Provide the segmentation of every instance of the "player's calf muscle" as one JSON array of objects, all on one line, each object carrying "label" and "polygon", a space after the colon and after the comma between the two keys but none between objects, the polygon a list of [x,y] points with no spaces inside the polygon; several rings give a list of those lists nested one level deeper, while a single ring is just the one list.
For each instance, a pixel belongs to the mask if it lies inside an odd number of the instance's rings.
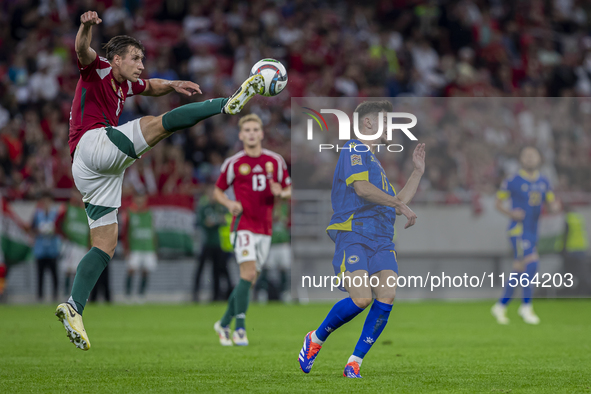
[{"label": "player's calf muscle", "polygon": [[108,254],[112,258],[114,254],[115,248],[117,244],[117,240],[118,230],[117,223],[113,223],[105,226],[96,227],[91,229],[90,231],[92,246],[97,248]]},{"label": "player's calf muscle", "polygon": [[256,278],[257,274],[256,267],[256,262],[254,261],[248,261],[241,264],[240,265],[240,276],[241,278],[250,282],[254,282]]}]

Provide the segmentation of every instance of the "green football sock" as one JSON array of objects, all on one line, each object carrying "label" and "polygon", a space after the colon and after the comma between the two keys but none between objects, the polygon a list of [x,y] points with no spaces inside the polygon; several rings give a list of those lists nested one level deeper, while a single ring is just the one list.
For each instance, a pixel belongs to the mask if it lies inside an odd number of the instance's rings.
[{"label": "green football sock", "polygon": [[204,102],[199,102],[187,104],[174,109],[162,116],[162,124],[165,130],[172,132],[188,128],[205,119],[217,114],[221,113],[224,106],[228,100],[228,98],[219,98],[215,99],[211,99]]},{"label": "green football sock", "polygon": [[147,285],[148,280],[148,276],[147,274],[143,274],[141,279],[139,293],[139,294],[144,296]]},{"label": "green football sock", "polygon": [[126,295],[129,296],[130,296],[132,291],[132,287],[133,275],[128,273],[126,278],[125,291]]},{"label": "green football sock", "polygon": [[221,327],[225,327],[229,326],[235,314],[235,299],[236,293],[238,286],[236,286],[233,290],[228,298],[228,305],[226,311],[224,315],[220,321]]},{"label": "green football sock", "polygon": [[236,318],[235,329],[245,328],[245,317],[248,307],[250,296],[250,290],[252,283],[248,281],[241,278],[238,284],[235,299],[235,304]]},{"label": "green football sock", "polygon": [[110,256],[103,251],[95,247],[93,247],[82,259],[78,266],[74,280],[71,294],[71,298],[75,303],[78,313],[82,314],[88,298],[98,279],[110,260]]}]

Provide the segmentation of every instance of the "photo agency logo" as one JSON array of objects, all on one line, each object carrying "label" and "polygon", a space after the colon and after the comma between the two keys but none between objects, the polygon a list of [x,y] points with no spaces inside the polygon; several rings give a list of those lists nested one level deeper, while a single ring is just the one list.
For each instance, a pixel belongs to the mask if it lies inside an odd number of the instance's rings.
[{"label": "photo agency logo", "polygon": [[[402,144],[393,144],[381,143],[384,139],[384,116],[386,116],[385,135],[385,142],[392,141],[393,132],[396,130],[402,131],[406,137],[413,141],[417,141],[417,139],[410,129],[417,125],[417,120],[416,116],[410,113],[402,112],[378,112],[378,129],[376,133],[372,134],[365,134],[359,131],[359,116],[357,112],[353,112],[353,127],[354,137],[362,141],[378,141],[370,145],[375,146],[378,153],[382,150],[395,153],[404,151]],[[328,132],[328,126],[326,121],[322,114],[332,114],[337,117],[338,125],[338,139],[345,142],[352,139],[351,132],[351,121],[349,117],[345,112],[335,109],[320,109],[320,112],[308,107],[303,107],[307,112],[302,112],[312,118],[307,120],[307,140],[313,140],[314,132],[314,120],[322,132]],[[326,150],[337,150],[346,149],[338,144],[319,143],[319,152]],[[352,149],[358,152],[364,152],[370,149],[367,144],[353,145]],[[411,121],[407,123],[394,123],[394,119],[406,119]]]}]

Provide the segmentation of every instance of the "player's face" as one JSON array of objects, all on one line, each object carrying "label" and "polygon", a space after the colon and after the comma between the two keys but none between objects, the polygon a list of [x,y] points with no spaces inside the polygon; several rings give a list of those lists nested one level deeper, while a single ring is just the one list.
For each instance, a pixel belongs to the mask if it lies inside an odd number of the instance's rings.
[{"label": "player's face", "polygon": [[532,171],[537,169],[540,165],[541,161],[541,157],[537,149],[531,147],[529,148],[525,148],[522,152],[520,157],[520,161],[522,166],[525,170]]},{"label": "player's face", "polygon": [[243,142],[245,146],[250,147],[256,147],[260,145],[263,138],[263,131],[261,126],[258,122],[254,121],[250,121],[244,123],[241,128],[239,134],[239,139]]},{"label": "player's face", "polygon": [[127,53],[123,57],[118,59],[118,65],[121,76],[128,80],[132,82],[137,82],[141,74],[144,69],[143,62],[143,53],[140,49],[130,46]]}]

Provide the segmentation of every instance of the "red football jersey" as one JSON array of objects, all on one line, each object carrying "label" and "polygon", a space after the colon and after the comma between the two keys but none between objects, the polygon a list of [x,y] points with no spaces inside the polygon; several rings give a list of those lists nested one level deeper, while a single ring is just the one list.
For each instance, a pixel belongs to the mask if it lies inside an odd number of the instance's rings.
[{"label": "red football jersey", "polygon": [[86,131],[105,126],[117,126],[121,112],[127,97],[142,93],[146,88],[146,82],[139,78],[137,82],[125,81],[121,84],[116,81],[112,73],[112,68],[107,59],[97,55],[94,61],[87,66],[83,66],[77,61],[81,76],[77,84],[70,115],[69,145],[72,156],[78,142]]},{"label": "red football jersey", "polygon": [[236,229],[235,224],[236,218],[233,219],[231,230],[249,230],[254,233],[266,235],[272,235],[274,197],[271,191],[269,179],[279,183],[284,188],[292,184],[288,173],[286,164],[281,155],[263,148],[262,153],[259,157],[251,157],[246,155],[245,151],[241,151],[225,160],[222,166],[220,176],[215,185],[224,191],[233,185],[236,198],[242,205],[243,211]]}]

